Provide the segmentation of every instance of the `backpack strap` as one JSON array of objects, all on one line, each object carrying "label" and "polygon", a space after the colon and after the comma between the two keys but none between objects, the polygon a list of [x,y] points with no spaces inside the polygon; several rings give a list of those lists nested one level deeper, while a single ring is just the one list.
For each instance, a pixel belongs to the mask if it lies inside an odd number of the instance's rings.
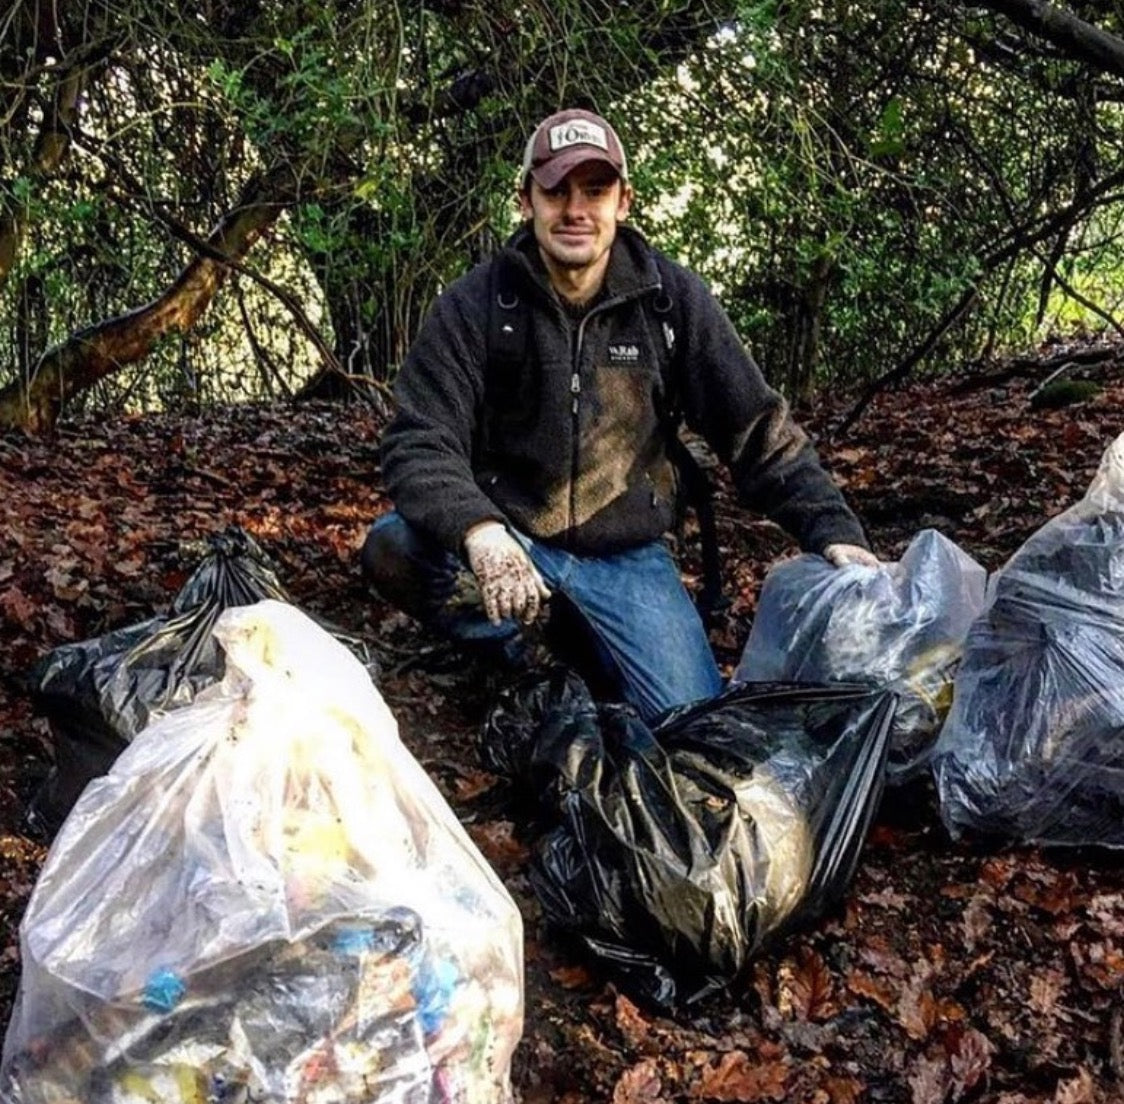
[{"label": "backpack strap", "polygon": [[489,281],[489,300],[486,337],[486,356],[485,391],[491,393],[509,393],[526,362],[531,324],[529,307],[520,295],[511,264],[500,256],[492,263]]},{"label": "backpack strap", "polygon": [[681,437],[679,431],[683,419],[682,384],[685,367],[681,348],[677,347],[677,336],[686,332],[681,303],[669,293],[672,278],[665,258],[657,253],[655,257],[662,287],[650,301],[650,308],[661,331],[662,342],[658,342],[662,353],[661,372],[663,378],[665,403],[663,413],[669,458],[678,471],[682,483],[686,505],[694,510],[699,525],[703,573],[703,585],[695,601],[705,626],[710,627],[715,614],[732,604],[723,591],[722,569],[713,504],[713,492],[709,477]]}]

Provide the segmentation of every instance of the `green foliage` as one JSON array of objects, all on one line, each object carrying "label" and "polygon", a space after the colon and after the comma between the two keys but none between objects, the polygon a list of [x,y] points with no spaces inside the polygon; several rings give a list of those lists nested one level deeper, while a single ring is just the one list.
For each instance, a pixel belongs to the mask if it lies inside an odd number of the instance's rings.
[{"label": "green foliage", "polygon": [[[640,207],[653,236],[711,280],[776,384],[801,397],[829,384],[855,385],[871,379],[903,359],[974,288],[977,305],[935,350],[933,369],[1000,345],[1024,342],[1063,314],[1035,314],[1043,275],[1041,251],[1057,241],[1057,234],[1033,237],[1034,228],[1090,190],[1096,176],[1120,170],[1121,113],[1114,103],[1097,104],[1084,94],[1093,77],[1072,64],[1054,63],[1047,81],[1033,63],[1013,72],[988,68],[975,40],[993,34],[986,23],[966,26],[949,11],[902,3],[818,5],[743,4],[739,19],[680,69],[631,96],[627,112],[642,134],[644,165],[637,179],[646,194],[678,197],[678,202],[645,202]],[[1080,238],[1090,252],[1077,255],[1100,272],[1118,232],[1118,217],[1092,206],[1063,226],[1071,244]],[[1016,247],[1022,236],[1032,237],[1033,249]]]},{"label": "green foliage", "polygon": [[[172,332],[146,361],[103,381],[81,401],[113,408],[280,393],[299,387],[323,362],[305,332],[312,327],[346,372],[391,378],[435,294],[470,264],[491,253],[515,226],[514,175],[526,132],[543,114],[567,103],[587,103],[611,117],[629,145],[639,226],[710,281],[774,382],[795,397],[866,382],[905,358],[971,292],[973,305],[935,348],[928,370],[1067,326],[1104,323],[1094,310],[1119,311],[1124,261],[1124,214],[1105,182],[1122,173],[1122,110],[1093,74],[970,7],[757,0],[641,0],[628,6],[569,0],[549,5],[385,4],[371,0],[187,6],[103,0],[62,6],[52,35],[0,42],[0,62],[13,95],[0,130],[0,213],[14,229],[0,245],[0,384],[31,375],[38,355],[79,328],[137,308],[170,290],[193,256],[182,231],[205,238],[270,170],[286,167],[292,179],[275,201],[282,213],[245,263],[264,279],[235,276],[186,337]],[[55,126],[49,116],[79,76],[72,116]],[[49,155],[60,134],[71,143],[65,157]]]}]

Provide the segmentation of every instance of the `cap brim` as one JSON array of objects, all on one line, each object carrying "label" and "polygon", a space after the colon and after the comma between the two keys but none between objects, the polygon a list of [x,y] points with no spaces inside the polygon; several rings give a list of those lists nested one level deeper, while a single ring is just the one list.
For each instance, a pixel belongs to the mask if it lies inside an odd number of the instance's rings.
[{"label": "cap brim", "polygon": [[579,165],[591,162],[600,162],[608,165],[620,176],[620,168],[607,153],[583,147],[565,151],[542,166],[532,169],[530,174],[543,189],[551,189],[557,186],[567,174]]}]

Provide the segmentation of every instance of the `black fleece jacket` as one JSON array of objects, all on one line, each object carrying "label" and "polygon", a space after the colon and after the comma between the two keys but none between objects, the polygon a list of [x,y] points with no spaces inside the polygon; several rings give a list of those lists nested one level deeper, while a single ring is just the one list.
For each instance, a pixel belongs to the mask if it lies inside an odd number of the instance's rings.
[{"label": "black fleece jacket", "polygon": [[[833,541],[867,545],[861,527],[777,392],[769,388],[717,301],[698,277],[664,257],[657,268],[652,247],[632,228],[618,227],[601,295],[583,318],[575,320],[563,310],[552,290],[532,232],[527,225],[515,233],[499,256],[456,280],[435,302],[395,382],[397,413],[383,435],[381,455],[384,479],[396,507],[407,521],[458,553],[467,528],[484,519],[499,519],[542,541],[584,554],[604,554],[654,540],[670,528],[676,514],[677,478],[668,457],[659,315],[645,299],[668,296],[675,302],[678,399],[688,425],[702,436],[730,470],[743,504],[781,524],[806,551],[820,552]],[[496,287],[490,268],[503,263],[530,309],[529,355],[519,371],[486,367],[488,319]],[[661,269],[671,284],[661,287]]]}]

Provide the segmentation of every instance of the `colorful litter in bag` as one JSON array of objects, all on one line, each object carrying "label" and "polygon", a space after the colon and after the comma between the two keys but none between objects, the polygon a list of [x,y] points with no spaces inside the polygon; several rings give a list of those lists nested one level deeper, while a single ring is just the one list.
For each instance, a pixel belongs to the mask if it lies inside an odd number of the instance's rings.
[{"label": "colorful litter in bag", "polygon": [[227,655],[224,680],[141,731],[106,776],[88,785],[53,845],[21,925],[22,979],[0,1066],[2,1104],[197,1104],[201,1102],[491,1104],[510,1099],[509,1065],[522,1028],[522,929],[518,910],[434,786],[399,740],[394,719],[361,665],[348,650],[297,609],[272,600],[222,613],[213,632]]}]

